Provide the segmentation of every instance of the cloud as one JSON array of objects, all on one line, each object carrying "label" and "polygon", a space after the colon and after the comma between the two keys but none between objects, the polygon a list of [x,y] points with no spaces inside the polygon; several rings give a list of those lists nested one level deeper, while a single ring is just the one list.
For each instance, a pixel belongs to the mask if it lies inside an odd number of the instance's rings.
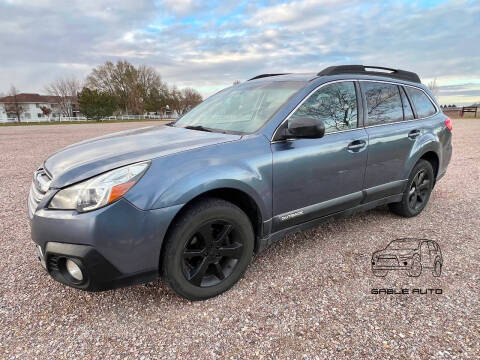
[{"label": "cloud", "polygon": [[192,0],[163,0],[163,5],[166,11],[170,11],[178,17],[181,17],[187,15],[192,14],[202,8],[200,2]]},{"label": "cloud", "polygon": [[469,83],[467,84],[458,85],[442,86],[439,87],[439,95],[440,99],[456,99],[457,103],[459,101],[462,103],[473,103],[475,102],[480,103],[480,84],[475,84]]},{"label": "cloud", "polygon": [[316,72],[331,64],[358,63],[403,68],[418,72],[426,82],[436,77],[441,89],[440,96],[442,102],[468,91],[462,99],[477,96],[476,89],[446,89],[441,85],[457,85],[480,80],[480,46],[474,46],[480,37],[480,6],[478,2],[457,0],[436,2],[426,1],[397,1],[375,2],[355,0],[295,0],[223,1],[165,0],[161,1],[91,0],[66,2],[42,0],[33,2],[0,0],[0,91],[6,91],[12,83],[23,91],[40,91],[48,81],[68,73],[83,77],[94,67],[108,60],[126,59],[134,63],[153,65],[169,83],[199,88],[205,96],[237,80],[243,80],[263,72]]}]

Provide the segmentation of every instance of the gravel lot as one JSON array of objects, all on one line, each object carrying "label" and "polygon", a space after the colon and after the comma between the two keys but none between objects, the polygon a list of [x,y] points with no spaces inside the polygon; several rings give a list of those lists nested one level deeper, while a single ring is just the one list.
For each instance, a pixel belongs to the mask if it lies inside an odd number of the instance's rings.
[{"label": "gravel lot", "polygon": [[[88,293],[63,286],[48,277],[35,257],[26,211],[26,198],[33,171],[52,152],[74,142],[112,132],[151,124],[141,123],[0,127],[0,358],[85,358],[90,359],[115,358],[334,358],[480,358],[480,120],[454,120],[454,155],[447,174],[436,187],[425,211],[414,219],[404,219],[393,215],[384,207],[357,215],[349,219],[331,222],[313,230],[287,237],[255,258],[244,278],[228,293],[207,301],[192,303],[179,298],[161,282],[100,293]],[[436,279],[428,270],[416,279],[398,272],[391,273],[385,278],[375,278],[370,269],[371,254],[398,237],[420,237],[435,240],[440,244],[444,259],[443,275]],[[442,289],[442,294],[379,295],[371,294],[373,288]]]}]

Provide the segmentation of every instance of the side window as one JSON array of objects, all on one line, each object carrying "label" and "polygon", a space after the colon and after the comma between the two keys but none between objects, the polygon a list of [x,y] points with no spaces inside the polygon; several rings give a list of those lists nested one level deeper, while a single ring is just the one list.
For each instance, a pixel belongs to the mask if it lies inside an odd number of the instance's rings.
[{"label": "side window", "polygon": [[354,83],[345,81],[331,84],[323,86],[310,96],[296,111],[290,118],[293,119],[300,117],[314,117],[323,120],[325,127],[325,133],[329,133],[356,128],[358,120],[357,105],[356,95]]},{"label": "side window", "polygon": [[421,90],[410,87],[407,87],[407,90],[410,97],[416,110],[418,118],[422,118],[427,117],[433,115],[436,111],[434,106],[425,93]]},{"label": "side window", "polygon": [[376,125],[402,121],[403,119],[403,111],[398,85],[376,82],[362,82],[362,88],[364,89],[367,105],[367,125]]},{"label": "side window", "polygon": [[404,114],[404,119],[406,120],[410,120],[414,119],[414,115],[412,110],[411,105],[405,93],[405,90],[402,86],[401,88],[401,94],[403,106]]}]

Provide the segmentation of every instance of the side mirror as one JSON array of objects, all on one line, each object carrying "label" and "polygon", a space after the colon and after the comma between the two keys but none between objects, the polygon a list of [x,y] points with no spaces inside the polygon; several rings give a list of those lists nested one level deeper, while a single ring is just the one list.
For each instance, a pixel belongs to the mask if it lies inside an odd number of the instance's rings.
[{"label": "side mirror", "polygon": [[298,117],[293,119],[289,119],[287,124],[286,135],[287,137],[300,138],[320,138],[324,136],[325,132],[325,127],[324,122],[320,119],[315,118],[311,117]]}]

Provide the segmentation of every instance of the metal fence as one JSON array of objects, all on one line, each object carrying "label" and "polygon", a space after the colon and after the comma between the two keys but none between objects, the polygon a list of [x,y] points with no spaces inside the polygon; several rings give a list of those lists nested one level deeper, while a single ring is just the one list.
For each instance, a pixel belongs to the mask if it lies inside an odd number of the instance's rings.
[{"label": "metal fence", "polygon": [[[103,118],[99,121],[111,121],[134,120],[161,120],[165,121],[170,120],[175,120],[177,116],[167,115],[121,115],[117,116],[111,116]],[[79,122],[94,121],[81,116],[75,117],[66,117],[62,116],[58,117],[31,119],[21,119],[21,123],[26,123],[49,122]],[[13,122],[17,122],[17,118],[10,118],[5,121],[7,119],[0,119],[0,122],[9,123]]]}]

